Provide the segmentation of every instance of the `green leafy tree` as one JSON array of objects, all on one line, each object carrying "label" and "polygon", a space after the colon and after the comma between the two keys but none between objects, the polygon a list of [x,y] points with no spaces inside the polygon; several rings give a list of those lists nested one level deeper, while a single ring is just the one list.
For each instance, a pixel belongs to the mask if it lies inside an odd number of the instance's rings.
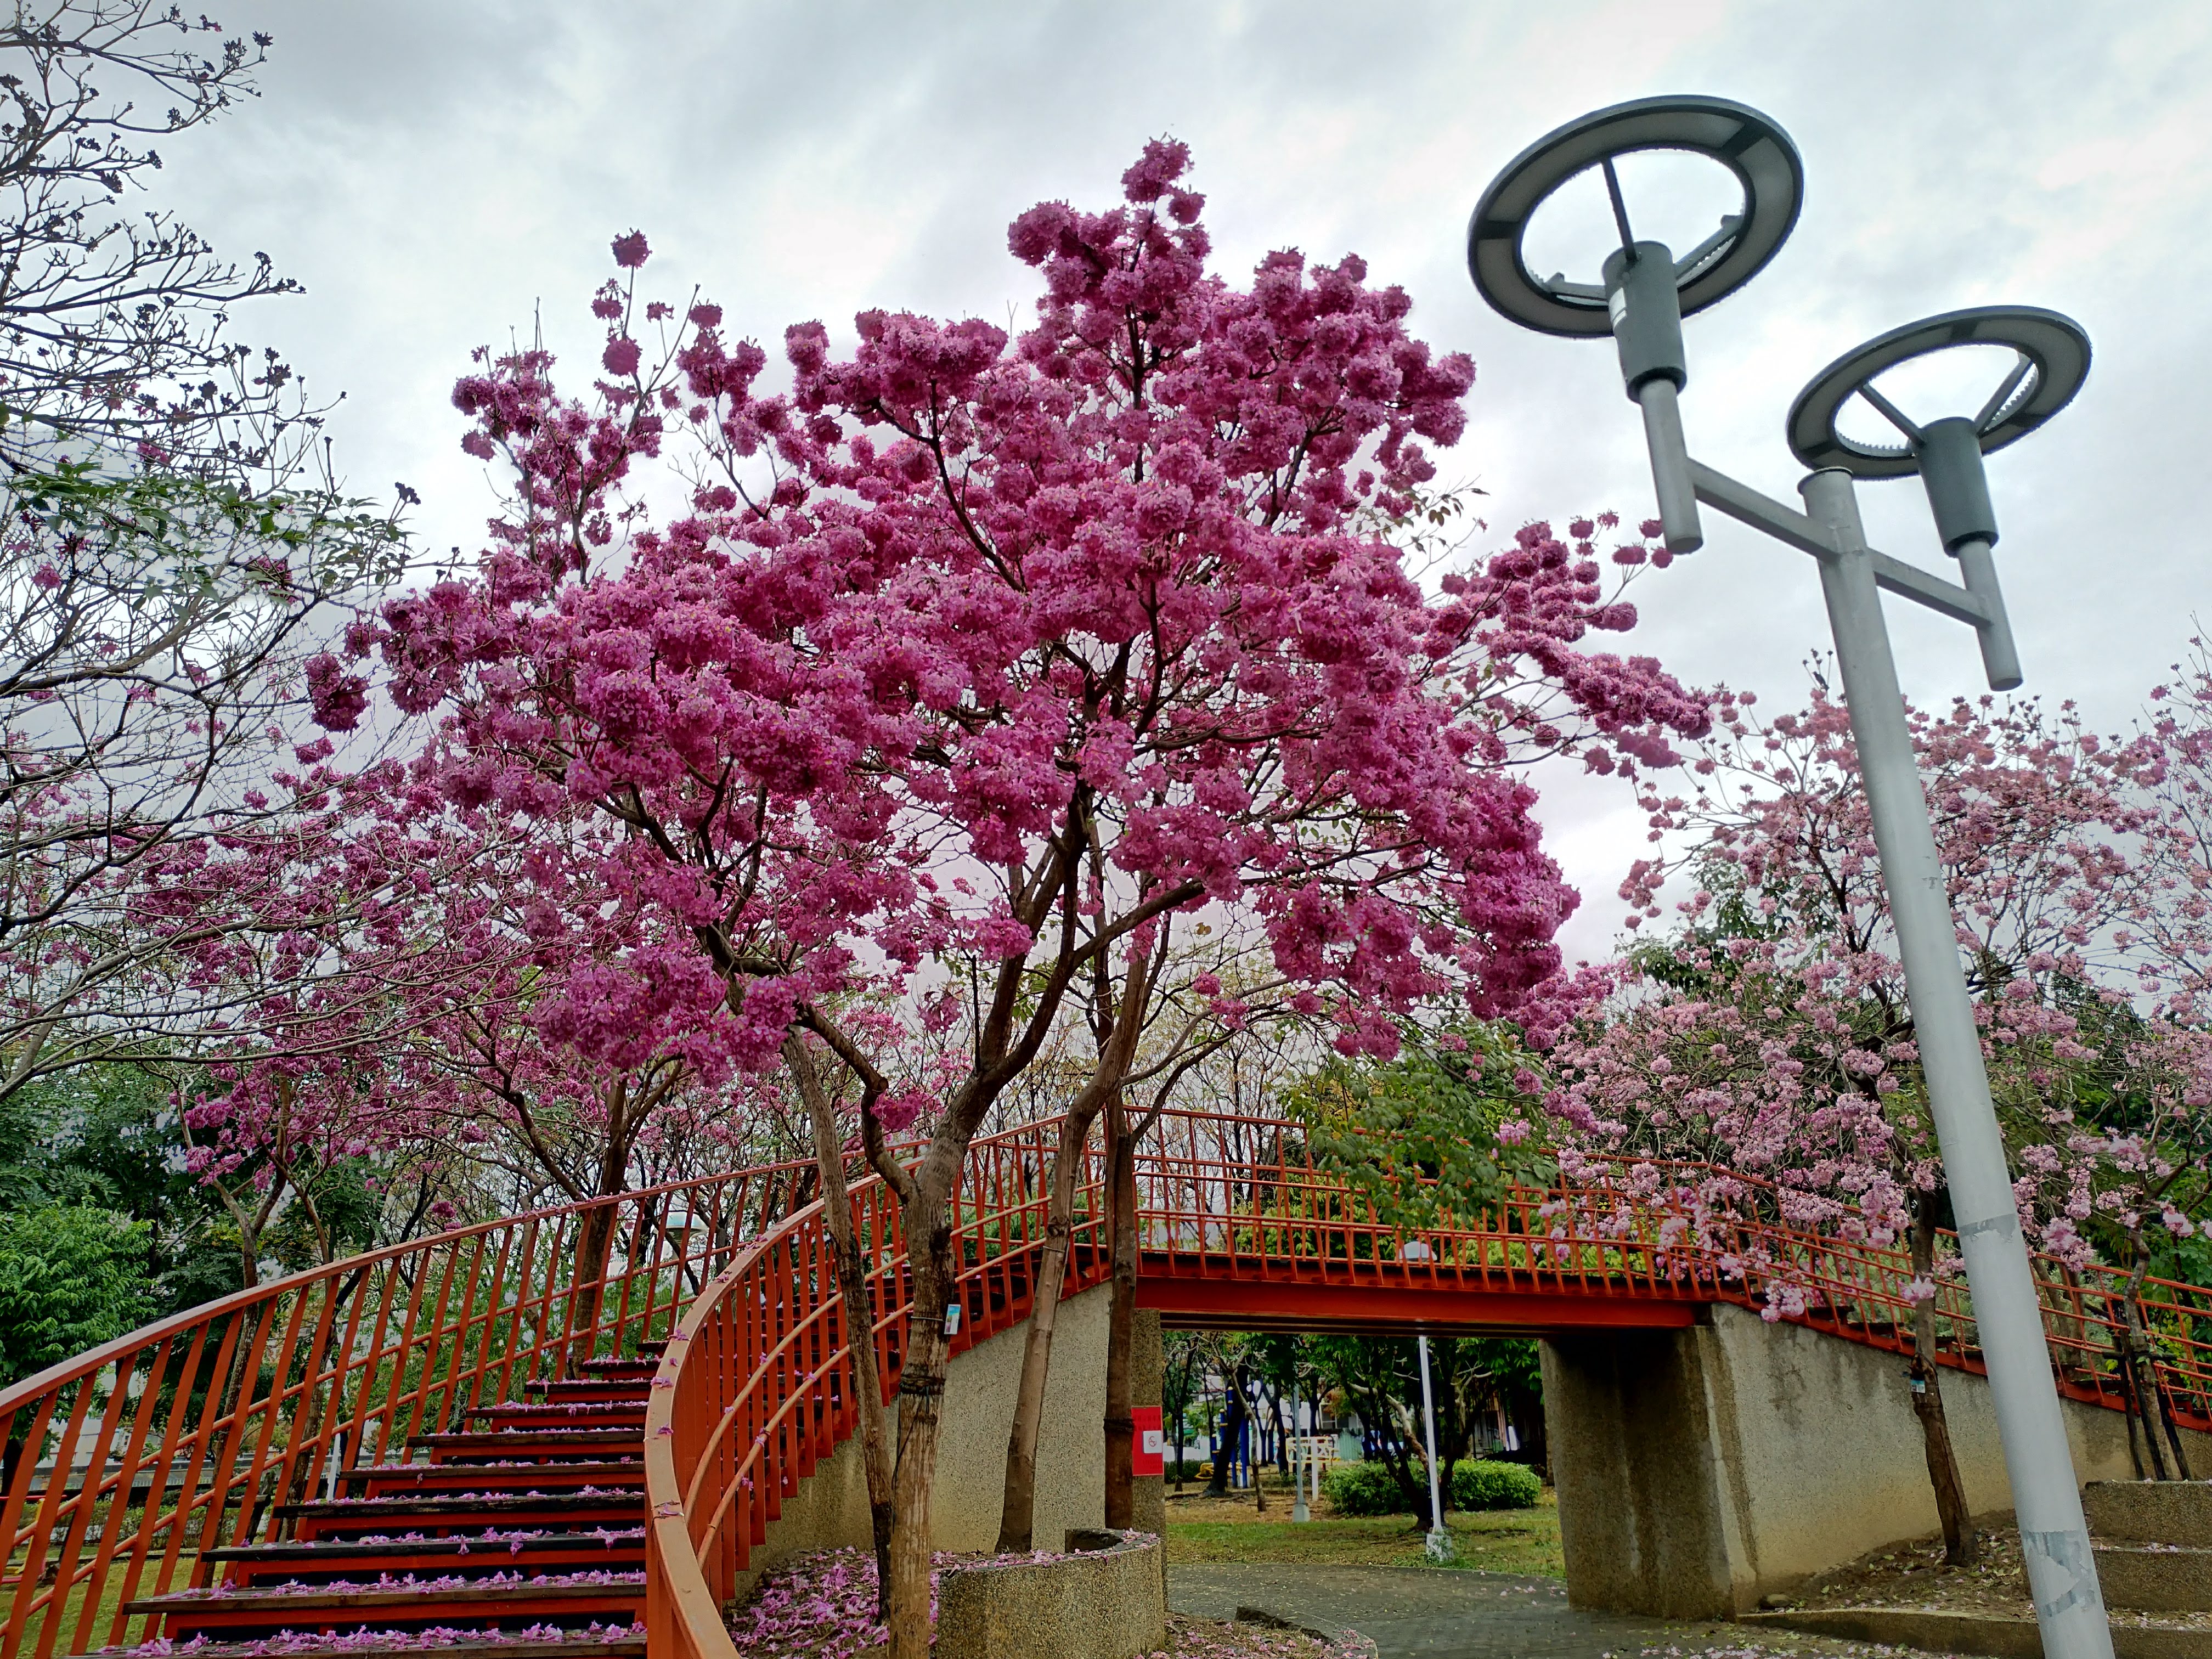
[{"label": "green leafy tree", "polygon": [[162,1316],[236,1291],[240,1285],[237,1237],[217,1198],[189,1173],[170,1068],[158,1062],[143,1065],[101,1064],[44,1079],[0,1102],[0,1206],[15,1213],[51,1206],[88,1206],[121,1215],[142,1226],[150,1317]]},{"label": "green leafy tree", "polygon": [[0,1215],[0,1384],[13,1382],[123,1334],[145,1321],[151,1306],[147,1272],[148,1227],[112,1212],[82,1204],[46,1204]]},{"label": "green leafy tree", "polygon": [[1483,1025],[1432,1033],[1409,1029],[1399,1056],[1387,1062],[1334,1058],[1283,1091],[1283,1103],[1304,1128],[1315,1164],[1363,1193],[1383,1224],[1418,1231],[1482,1211],[1513,1183],[1544,1184],[1553,1177],[1554,1166],[1531,1133],[1528,1092],[1522,1081],[1528,1059],[1510,1028]]}]

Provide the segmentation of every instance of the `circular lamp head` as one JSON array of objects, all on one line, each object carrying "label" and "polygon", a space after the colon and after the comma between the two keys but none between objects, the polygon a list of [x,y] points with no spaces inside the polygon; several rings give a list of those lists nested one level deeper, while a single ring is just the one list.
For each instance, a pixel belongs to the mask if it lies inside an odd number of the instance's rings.
[{"label": "circular lamp head", "polygon": [[1538,331],[1570,336],[1600,336],[1610,333],[1607,290],[1601,285],[1539,277],[1528,269],[1521,246],[1535,209],[1568,179],[1630,152],[1656,149],[1685,151],[1710,157],[1734,173],[1743,191],[1743,208],[1704,242],[1675,260],[1675,279],[1683,315],[1707,307],[1749,280],[1771,259],[1796,222],[1803,198],[1803,168],[1795,146],[1780,127],[1757,111],[1722,98],[1681,95],[1641,99],[1595,112],[1547,134],[1510,163],[1484,192],[1470,223],[1468,258],[1475,285],[1493,309]]},{"label": "circular lamp head", "polygon": [[[1992,307],[1954,311],[1905,325],[1866,343],[1828,366],[1797,395],[1788,416],[1786,432],[1791,451],[1810,469],[1842,468],[1860,479],[1899,477],[1920,471],[1919,433],[1869,385],[1881,373],[1914,358],[1960,345],[2009,345],[2018,356],[2014,369],[1970,422],[1981,453],[1993,452],[2038,428],[2073,398],[2085,379],[2091,356],[2089,339],[2081,325],[2061,313],[2038,308]],[[1855,394],[1863,394],[1908,441],[1895,446],[1867,443],[1844,436],[1837,427],[1840,411]]]}]

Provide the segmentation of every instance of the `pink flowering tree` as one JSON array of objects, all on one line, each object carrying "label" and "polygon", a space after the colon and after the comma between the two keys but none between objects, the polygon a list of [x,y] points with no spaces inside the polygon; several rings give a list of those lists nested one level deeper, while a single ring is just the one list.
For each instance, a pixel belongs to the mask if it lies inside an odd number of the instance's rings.
[{"label": "pink flowering tree", "polygon": [[[1552,1056],[1559,1085],[1547,1101],[1574,1156],[1589,1152],[1711,1164],[1717,1171],[1690,1200],[1721,1212],[1745,1198],[1737,1174],[1769,1181],[1781,1220],[1880,1245],[1908,1238],[1921,1286],[1917,1373],[1928,1383],[1935,1352],[1934,1275],[1956,1270],[1935,1253],[1945,1204],[1942,1174],[1844,710],[1821,690],[1807,711],[1761,723],[1739,698],[1694,768],[1687,797],[1645,796],[1654,837],[1689,830],[1684,853],[1638,864],[1622,891],[1656,921],[1661,884],[1676,874],[1695,882],[1672,935],[1631,951],[1623,992]],[[2179,731],[2101,742],[2068,710],[1985,702],[1911,720],[2025,1226],[2050,1252],[2078,1267],[2098,1249],[2138,1268],[2196,1231],[2209,1086],[2200,1033],[2143,1004],[2145,927],[2188,906],[2159,872],[2180,836],[2155,789],[2176,785],[2166,753]],[[1963,1559],[1973,1548],[1936,1387],[1915,1392],[1951,1554]],[[1768,1281],[1769,1317],[1801,1310],[1806,1293],[1778,1272]]]},{"label": "pink flowering tree", "polygon": [[454,959],[440,940],[404,925],[423,887],[450,880],[476,852],[426,841],[388,791],[394,765],[352,774],[333,764],[328,738],[298,749],[296,769],[280,769],[211,835],[168,840],[135,862],[114,902],[127,937],[147,944],[145,963],[107,988],[131,1045],[176,1081],[190,1167],[220,1196],[238,1227],[246,1284],[254,1283],[263,1232],[289,1203],[307,1209],[307,1233],[326,1255],[335,1243],[317,1211],[317,1194],[343,1165],[409,1158],[415,1121],[404,1098],[379,1087],[301,1087],[307,1075],[334,1068],[355,1075],[354,1054],[410,1030],[407,1001],[452,980]]},{"label": "pink flowering tree", "polygon": [[[202,951],[194,972],[252,1012],[206,1031],[201,1050],[217,1086],[185,1113],[200,1168],[211,1182],[246,1172],[262,1207],[313,1194],[301,1170],[339,1156],[398,1158],[417,1167],[504,1174],[517,1207],[551,1190],[578,1204],[628,1191],[641,1159],[667,1144],[712,1141],[745,1091],[738,1060],[741,1036],[718,978],[687,934],[670,938],[666,913],[628,894],[600,823],[571,812],[536,819],[456,807],[425,783],[434,769],[386,763],[342,781],[346,814],[321,858],[289,866],[295,884],[323,905],[263,953],[226,934]],[[579,1230],[574,1282],[593,1287],[605,1277],[615,1209],[593,1206]],[[328,902],[347,870],[368,890],[358,906]]]},{"label": "pink flowering tree", "polygon": [[[1124,179],[1126,202],[1095,216],[1048,204],[1015,222],[1012,250],[1044,275],[1036,327],[1017,340],[988,324],[864,313],[849,356],[816,324],[788,331],[789,393],[758,392],[766,355],[725,336],[714,307],[639,304],[631,276],[601,291],[606,376],[585,404],[556,396],[542,353],[486,363],[456,394],[477,424],[465,446],[510,469],[512,501],[478,569],[386,607],[353,639],[404,708],[439,712],[441,768],[457,799],[527,812],[588,805],[621,834],[623,877],[688,933],[721,982],[743,1065],[795,1060],[818,1042],[856,1081],[865,1144],[902,1206],[915,1280],[889,1514],[893,1652],[918,1655],[952,1261],[948,1204],[970,1139],[1045,1046],[1073,989],[1102,963],[1145,985],[1178,916],[1215,904],[1249,912],[1276,964],[1349,1053],[1391,1049],[1395,1013],[1440,996],[1554,1030],[1555,931],[1575,900],[1540,847],[1522,759],[1575,748],[1601,770],[1672,758],[1669,734],[1704,730],[1705,708],[1650,662],[1587,649],[1587,636],[1632,625],[1633,611],[1602,591],[1589,524],[1563,539],[1540,526],[1428,599],[1381,532],[1432,473],[1425,445],[1455,440],[1472,368],[1411,338],[1403,294],[1367,285],[1364,266],[1270,255],[1245,289],[1215,277],[1181,146],[1156,143]],[[969,991],[963,1071],[927,1103],[839,1012],[858,994],[930,994],[946,981]],[[638,504],[648,462],[685,481],[690,514],[649,526]],[[926,1109],[927,1145],[909,1166],[884,1141]],[[331,693],[361,696],[366,674],[337,664]],[[647,249],[626,236],[617,263],[634,273]]]}]

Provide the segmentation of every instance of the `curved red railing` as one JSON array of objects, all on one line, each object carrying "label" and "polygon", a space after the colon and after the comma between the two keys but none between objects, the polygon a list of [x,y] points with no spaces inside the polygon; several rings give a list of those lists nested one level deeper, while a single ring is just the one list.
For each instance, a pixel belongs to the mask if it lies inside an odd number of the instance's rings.
[{"label": "curved red railing", "polygon": [[[1514,1188],[1491,1207],[1411,1233],[1381,1220],[1364,1193],[1310,1160],[1297,1123],[1187,1111],[1165,1115],[1137,1154],[1138,1222],[1144,1279],[1182,1277],[1698,1303],[1726,1301],[1899,1353],[1913,1349],[1908,1254],[1785,1224],[1781,1189],[1700,1165],[1621,1163],[1542,1188]],[[686,1313],[663,1361],[647,1419],[647,1627],[651,1659],[737,1659],[721,1611],[784,1502],[856,1426],[848,1317],[835,1279],[827,1227],[818,1205],[799,1213],[736,1256]],[[2118,1379],[2118,1337],[2139,1309],[2145,1368],[2179,1422],[2212,1432],[2212,1290],[2153,1279],[2130,1298],[2125,1274],[2037,1257],[2036,1268],[2060,1387],[2073,1398],[2124,1410],[2132,1401]],[[964,1313],[955,1352],[1024,1317],[1042,1226],[1056,1120],[976,1142],[954,1202]],[[906,1309],[896,1207],[872,1176],[851,1193],[856,1229],[872,1262],[870,1326],[885,1401],[896,1387]],[[1107,1276],[1100,1164],[1086,1152],[1066,1291],[1070,1295]],[[1938,1271],[1939,1364],[1982,1370],[1964,1278]],[[1954,1237],[1939,1243],[1939,1267],[1957,1261]],[[1724,1202],[1711,1196],[1716,1176],[1731,1190]]]},{"label": "curved red railing", "polygon": [[[648,1405],[646,1429],[647,1651],[731,1659],[737,1654],[720,1611],[783,1503],[859,1425],[851,1342],[855,1334],[837,1285],[829,1225],[817,1202],[740,1254],[696,1301],[673,1333]],[[951,1205],[961,1321],[950,1342],[955,1354],[1026,1319],[1048,1214],[1048,1176],[1058,1139],[1057,1118],[980,1139],[970,1147]],[[898,1382],[908,1299],[898,1206],[878,1176],[870,1176],[850,1191],[856,1234],[871,1261],[868,1339],[875,1344],[883,1399],[888,1404]],[[1070,1296],[1102,1282],[1107,1273],[1097,1155],[1086,1148],[1063,1293]]]},{"label": "curved red railing", "polygon": [[204,1552],[263,1538],[277,1504],[302,1498],[414,1434],[457,1425],[471,1409],[519,1398],[525,1384],[572,1369],[595,1353],[629,1353],[672,1328],[680,1309],[750,1240],[805,1200],[817,1180],[811,1161],[757,1168],[459,1229],[273,1281],[154,1324],[0,1391],[0,1442],[7,1450],[0,1504],[0,1656],[46,1656],[147,1638],[152,1621],[122,1611],[132,1600],[209,1584]]}]

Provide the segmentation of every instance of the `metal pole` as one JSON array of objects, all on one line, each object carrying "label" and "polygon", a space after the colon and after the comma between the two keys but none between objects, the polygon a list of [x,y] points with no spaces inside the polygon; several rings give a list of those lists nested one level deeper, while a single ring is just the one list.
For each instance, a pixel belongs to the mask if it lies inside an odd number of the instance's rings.
[{"label": "metal pole", "polygon": [[1903,963],[1916,1037],[1942,1152],[2046,1659],[2112,1659],[2112,1644],[2050,1362],[2046,1337],[1959,953],[1955,926],[1921,786],[1870,558],[1849,473],[1834,468],[1813,473],[1800,486],[1810,517],[1831,529],[1833,553],[1819,560],[1851,726]]},{"label": "metal pole", "polygon": [[1990,610],[1990,621],[1977,629],[1988,681],[1993,690],[2007,690],[2017,688],[2024,679],[1988,539],[1978,538],[1965,541],[1954,550],[1965,586]]},{"label": "metal pole", "polygon": [[1431,1560],[1447,1561],[1452,1558],[1453,1548],[1441,1501],[1441,1489],[1437,1463],[1427,1338],[1424,1334],[1417,1338],[1421,1382],[1425,1443],[1431,1510],[1431,1526],[1425,1543],[1425,1553]]},{"label": "metal pole", "polygon": [[1290,1383],[1290,1431],[1291,1437],[1291,1472],[1294,1497],[1291,1519],[1296,1523],[1310,1520],[1305,1490],[1305,1463],[1307,1448],[1298,1431],[1298,1399],[1297,1375],[1293,1368]]},{"label": "metal pole", "polygon": [[1656,375],[1642,385],[1635,394],[1644,419],[1664,544],[1672,553],[1696,551],[1704,544],[1675,383]]}]

